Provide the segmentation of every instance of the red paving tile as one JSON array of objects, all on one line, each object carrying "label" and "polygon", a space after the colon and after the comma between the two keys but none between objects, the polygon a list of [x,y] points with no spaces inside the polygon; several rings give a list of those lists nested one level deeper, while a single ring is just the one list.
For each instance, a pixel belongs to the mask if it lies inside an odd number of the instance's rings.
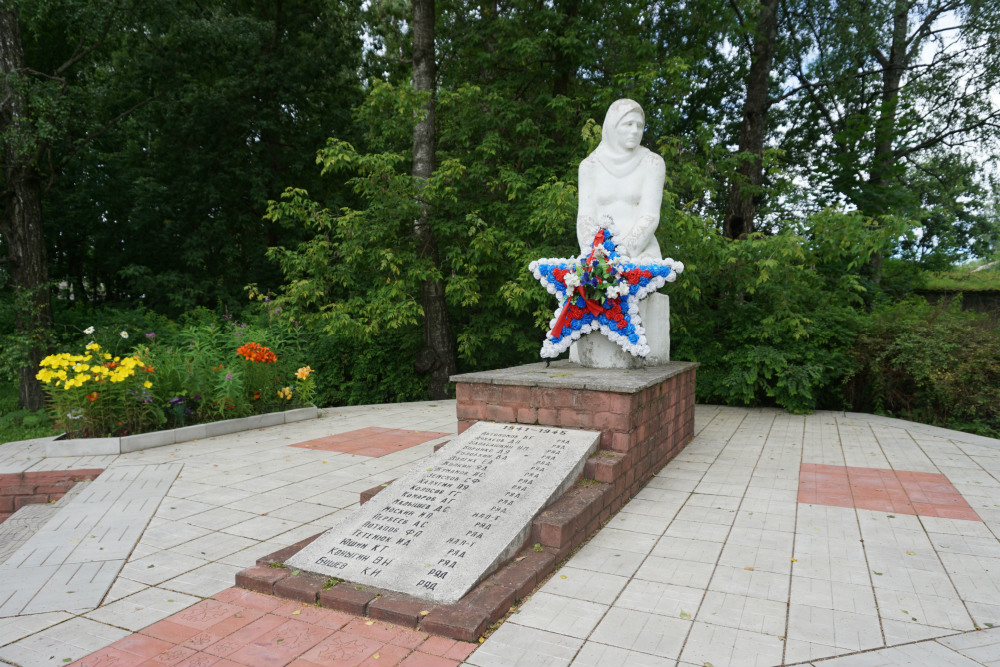
[{"label": "red paving tile", "polygon": [[923,516],[982,521],[978,515],[943,474],[932,473],[802,463],[800,470],[798,502]]},{"label": "red paving tile", "polygon": [[194,605],[73,663],[73,667],[393,667],[454,667],[470,655],[479,645],[430,635],[416,630],[243,590],[232,588]]},{"label": "red paving tile", "polygon": [[372,457],[379,457],[396,452],[448,435],[448,433],[385,428],[381,427],[369,427],[289,445],[295,447],[361,455]]}]

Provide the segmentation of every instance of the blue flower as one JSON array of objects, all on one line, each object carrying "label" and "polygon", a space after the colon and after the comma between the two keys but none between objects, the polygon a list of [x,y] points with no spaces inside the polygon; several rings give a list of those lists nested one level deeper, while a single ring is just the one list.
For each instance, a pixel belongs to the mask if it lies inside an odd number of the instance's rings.
[{"label": "blue flower", "polygon": [[628,334],[628,339],[631,343],[635,344],[639,342],[639,337],[637,334],[633,333],[629,335]]}]

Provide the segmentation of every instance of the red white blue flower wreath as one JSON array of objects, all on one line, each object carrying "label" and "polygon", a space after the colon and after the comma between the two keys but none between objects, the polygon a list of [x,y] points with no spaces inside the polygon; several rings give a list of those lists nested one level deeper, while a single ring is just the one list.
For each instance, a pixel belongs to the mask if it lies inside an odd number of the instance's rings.
[{"label": "red white blue flower wreath", "polygon": [[650,351],[638,311],[638,302],[668,282],[673,282],[684,267],[682,263],[669,259],[634,260],[620,254],[614,237],[609,229],[601,229],[595,235],[590,252],[571,259],[543,259],[530,263],[529,269],[548,291],[557,297],[559,302],[541,350],[542,358],[555,358],[582,336],[598,330],[633,356],[646,357]]}]

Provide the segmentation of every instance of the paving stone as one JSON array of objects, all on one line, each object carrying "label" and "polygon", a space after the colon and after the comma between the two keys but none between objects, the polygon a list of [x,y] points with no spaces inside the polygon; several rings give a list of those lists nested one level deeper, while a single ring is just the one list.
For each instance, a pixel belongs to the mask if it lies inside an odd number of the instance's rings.
[{"label": "paving stone", "polygon": [[980,663],[971,660],[945,647],[929,642],[888,648],[878,651],[843,657],[823,662],[823,667],[980,667]]},{"label": "paving stone", "polygon": [[581,639],[587,638],[608,609],[608,605],[560,596],[539,591],[520,607],[517,613],[510,617],[508,622]]},{"label": "paving stone", "polygon": [[699,622],[695,622],[687,639],[681,658],[681,663],[701,665],[709,663],[716,667],[751,667],[780,664],[782,660],[783,642],[778,637]]},{"label": "paving stone", "polygon": [[588,570],[568,565],[561,568],[556,575],[550,578],[540,590],[544,592],[569,598],[602,604],[609,605],[616,600],[629,581],[627,577]]},{"label": "paving stone", "polygon": [[938,640],[939,643],[969,658],[989,667],[995,667],[1000,665],[1000,630],[984,630],[982,631],[950,636]]},{"label": "paving stone", "polygon": [[612,606],[608,612],[588,639],[603,644],[660,657],[676,659],[679,655],[685,638],[691,627],[691,621]]},{"label": "paving stone", "polygon": [[502,626],[490,637],[489,645],[483,645],[467,659],[467,664],[483,667],[562,667],[569,665],[584,640],[510,623]]}]

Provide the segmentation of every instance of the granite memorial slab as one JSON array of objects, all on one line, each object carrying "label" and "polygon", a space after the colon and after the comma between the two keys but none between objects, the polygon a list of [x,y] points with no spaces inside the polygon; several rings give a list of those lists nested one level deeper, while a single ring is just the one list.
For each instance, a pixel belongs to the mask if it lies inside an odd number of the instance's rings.
[{"label": "granite memorial slab", "polygon": [[397,480],[354,513],[286,561],[287,567],[407,594],[438,603],[454,603],[517,552],[530,533],[532,519],[576,481],[589,455],[596,450],[600,435],[596,432],[530,425],[478,422]]}]

